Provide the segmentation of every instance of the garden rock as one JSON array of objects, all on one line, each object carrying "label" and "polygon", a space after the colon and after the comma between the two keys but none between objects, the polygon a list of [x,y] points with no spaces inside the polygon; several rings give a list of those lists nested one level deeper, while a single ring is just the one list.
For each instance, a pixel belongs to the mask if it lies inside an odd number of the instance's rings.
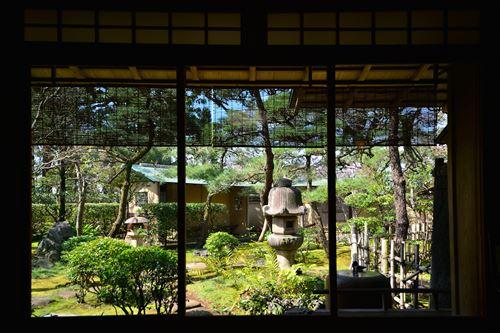
[{"label": "garden rock", "polygon": [[208,251],[205,249],[201,249],[203,250],[194,250],[193,253],[196,257],[197,256],[208,257]]},{"label": "garden rock", "polygon": [[75,236],[75,233],[71,225],[66,221],[62,222],[56,222],[54,226],[48,231],[47,235],[39,244],[36,253],[36,257],[33,263],[33,267],[42,267],[48,265],[47,261],[54,263],[60,259],[62,244],[71,237]]},{"label": "garden rock", "polygon": [[65,299],[72,298],[72,297],[76,297],[76,292],[71,290],[64,290],[57,293],[57,296],[61,297]]},{"label": "garden rock", "polygon": [[189,316],[213,316],[213,314],[211,312],[204,308],[197,308],[195,309],[186,311],[186,315]]},{"label": "garden rock", "polygon": [[201,306],[201,303],[197,301],[193,300],[187,300],[186,305],[186,309],[190,309],[197,308]]},{"label": "garden rock", "polygon": [[54,265],[54,264],[50,259],[46,258],[38,258],[34,257],[33,260],[32,264],[33,268],[41,268],[48,269],[53,267]]},{"label": "garden rock", "polygon": [[51,298],[47,297],[33,297],[31,303],[33,308],[34,307],[43,307],[48,305],[49,304],[54,302],[55,300]]}]

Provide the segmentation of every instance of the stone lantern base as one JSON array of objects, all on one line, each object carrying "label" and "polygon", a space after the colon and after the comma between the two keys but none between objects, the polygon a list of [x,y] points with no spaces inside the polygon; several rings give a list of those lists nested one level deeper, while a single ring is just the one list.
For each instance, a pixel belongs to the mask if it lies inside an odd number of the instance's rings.
[{"label": "stone lantern base", "polygon": [[297,250],[286,251],[280,250],[276,250],[278,264],[279,264],[280,269],[290,269],[292,265],[293,265],[295,261],[295,257]]},{"label": "stone lantern base", "polygon": [[136,234],[130,231],[126,234],[125,241],[125,242],[129,244],[134,247],[144,246],[144,237],[145,236]]},{"label": "stone lantern base", "polygon": [[283,235],[271,234],[268,239],[268,244],[276,250],[277,258],[280,269],[290,269],[294,262],[295,256],[298,248],[302,245],[303,241],[303,236],[299,235]]}]

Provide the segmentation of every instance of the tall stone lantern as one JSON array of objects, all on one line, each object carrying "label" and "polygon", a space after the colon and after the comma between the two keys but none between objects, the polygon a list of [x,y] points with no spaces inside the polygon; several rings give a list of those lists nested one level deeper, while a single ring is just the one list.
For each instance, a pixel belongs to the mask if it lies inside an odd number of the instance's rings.
[{"label": "tall stone lantern", "polygon": [[145,225],[149,222],[147,218],[135,216],[128,219],[124,223],[127,227],[127,231],[125,239],[125,242],[135,247],[142,246],[144,245],[144,235],[139,231],[145,228]]},{"label": "tall stone lantern", "polygon": [[297,234],[299,218],[305,214],[305,207],[302,203],[301,192],[296,188],[292,186],[292,180],[285,178],[278,180],[276,185],[270,190],[268,198],[268,204],[263,207],[264,214],[271,219],[271,228],[272,234],[268,237],[268,242],[271,247],[275,249],[280,269],[289,269],[293,264],[297,249],[303,244],[303,236]]}]

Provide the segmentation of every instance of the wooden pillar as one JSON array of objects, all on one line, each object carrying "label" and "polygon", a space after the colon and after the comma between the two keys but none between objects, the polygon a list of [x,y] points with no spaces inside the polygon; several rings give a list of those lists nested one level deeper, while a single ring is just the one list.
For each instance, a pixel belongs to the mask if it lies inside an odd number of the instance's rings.
[{"label": "wooden pillar", "polygon": [[358,236],[357,229],[354,224],[352,225],[351,226],[351,263],[350,265],[352,266],[353,261],[358,261],[359,264],[359,262],[358,243]]},{"label": "wooden pillar", "polygon": [[368,224],[366,221],[364,224],[364,230],[363,235],[364,241],[363,239],[364,255],[364,264],[369,271],[370,267],[370,250],[369,237]]},{"label": "wooden pillar", "polygon": [[450,133],[448,152],[449,197],[450,231],[450,239],[451,285],[452,293],[451,298],[453,313],[463,315],[475,315],[484,316],[486,312],[486,302],[485,249],[483,207],[484,200],[483,183],[483,152],[484,144],[483,140],[482,111],[480,107],[480,66],[476,64],[452,64],[449,73],[449,96],[448,117]]},{"label": "wooden pillar", "polygon": [[394,240],[391,240],[390,243],[390,282],[391,288],[395,288],[395,253],[394,255],[395,248],[395,244]]},{"label": "wooden pillar", "polygon": [[[431,258],[431,276],[430,287],[440,289],[451,289],[450,278],[450,250],[449,227],[447,177],[447,166],[443,159],[436,159],[433,173],[434,177],[433,219],[433,224],[431,248],[432,257]],[[449,294],[441,294],[439,298],[439,308],[451,308],[451,299]]]},{"label": "wooden pillar", "polygon": [[381,270],[382,274],[386,275],[388,272],[388,241],[386,238],[382,238],[381,241]]}]

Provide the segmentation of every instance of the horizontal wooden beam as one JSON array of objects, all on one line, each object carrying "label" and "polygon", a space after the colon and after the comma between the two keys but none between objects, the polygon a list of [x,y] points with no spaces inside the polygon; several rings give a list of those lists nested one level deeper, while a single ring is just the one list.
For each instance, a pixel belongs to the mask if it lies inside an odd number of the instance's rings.
[{"label": "horizontal wooden beam", "polygon": [[198,70],[196,66],[192,66],[190,67],[191,79],[197,81],[199,81],[200,80]]},{"label": "horizontal wooden beam", "polygon": [[73,74],[76,79],[86,79],[87,77],[79,67],[75,66],[69,66],[69,69]]},{"label": "horizontal wooden beam", "polygon": [[430,67],[430,64],[422,64],[416,72],[411,79],[413,81],[419,81],[425,73],[426,72],[427,72]]},{"label": "horizontal wooden beam", "polygon": [[254,66],[250,66],[249,69],[249,81],[256,81],[256,67]]},{"label": "horizontal wooden beam", "polygon": [[142,80],[142,77],[139,72],[136,66],[130,66],[129,69],[130,73],[131,73],[134,80]]},{"label": "horizontal wooden beam", "polygon": [[359,77],[358,76],[358,81],[365,81],[368,76],[370,71],[372,67],[372,65],[365,65],[362,70]]}]

